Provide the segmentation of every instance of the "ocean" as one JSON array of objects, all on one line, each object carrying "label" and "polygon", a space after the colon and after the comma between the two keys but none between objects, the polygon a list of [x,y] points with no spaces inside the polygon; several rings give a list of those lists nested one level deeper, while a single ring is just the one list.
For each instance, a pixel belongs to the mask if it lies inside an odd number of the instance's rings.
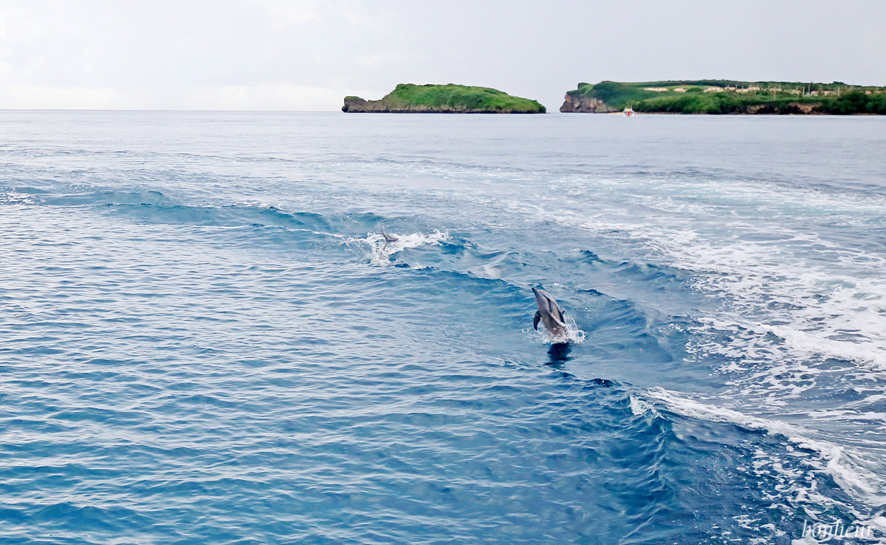
[{"label": "ocean", "polygon": [[[886,542],[886,119],[875,117],[662,116],[550,115],[545,116],[303,113],[0,111],[0,544],[193,544],[558,543],[619,544]],[[535,286],[557,299],[567,318],[571,342],[564,346],[532,327]],[[381,229],[399,238],[385,245]]]}]

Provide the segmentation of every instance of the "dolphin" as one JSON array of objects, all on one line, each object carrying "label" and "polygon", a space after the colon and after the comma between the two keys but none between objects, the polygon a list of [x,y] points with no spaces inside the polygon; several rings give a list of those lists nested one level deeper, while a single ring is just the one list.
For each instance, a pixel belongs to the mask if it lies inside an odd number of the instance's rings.
[{"label": "dolphin", "polygon": [[533,326],[536,331],[540,320],[555,339],[563,339],[559,342],[565,342],[567,338],[567,329],[564,316],[554,299],[543,290],[531,288],[535,296],[538,309],[534,316],[533,322]]},{"label": "dolphin", "polygon": [[382,252],[386,248],[389,243],[392,242],[399,240],[399,238],[395,236],[389,235],[385,232],[382,227],[381,232],[381,233],[385,240],[385,243],[382,248]]}]

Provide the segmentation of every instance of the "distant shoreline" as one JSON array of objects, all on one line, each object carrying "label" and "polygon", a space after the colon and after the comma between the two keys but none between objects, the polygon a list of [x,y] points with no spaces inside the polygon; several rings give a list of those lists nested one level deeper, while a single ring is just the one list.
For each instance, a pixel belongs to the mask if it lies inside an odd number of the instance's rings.
[{"label": "distant shoreline", "polygon": [[625,82],[603,81],[596,84],[579,83],[576,89],[567,92],[560,112],[565,113],[613,113],[629,108],[638,113],[767,115],[886,115],[886,88],[848,85],[839,81],[828,84],[812,84],[796,82],[748,82],[729,80],[670,80],[654,82]]}]

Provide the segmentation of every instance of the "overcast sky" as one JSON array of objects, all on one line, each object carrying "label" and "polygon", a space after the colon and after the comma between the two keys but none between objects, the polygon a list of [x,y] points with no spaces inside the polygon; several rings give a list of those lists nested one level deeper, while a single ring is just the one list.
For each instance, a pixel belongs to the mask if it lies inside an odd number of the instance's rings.
[{"label": "overcast sky", "polygon": [[551,111],[557,111],[565,93],[580,81],[721,78],[746,80],[831,81],[886,86],[886,0],[740,0],[549,1],[295,0],[150,0],[141,1],[83,0],[0,0],[0,108],[324,110],[338,110],[347,94],[379,99],[399,82],[480,84],[541,101]]}]

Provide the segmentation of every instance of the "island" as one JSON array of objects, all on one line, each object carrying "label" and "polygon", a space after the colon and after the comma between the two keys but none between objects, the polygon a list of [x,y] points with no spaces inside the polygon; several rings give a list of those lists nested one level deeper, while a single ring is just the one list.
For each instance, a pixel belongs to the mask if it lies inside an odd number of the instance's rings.
[{"label": "island", "polygon": [[342,112],[405,113],[545,113],[547,109],[537,101],[513,96],[495,89],[452,84],[434,85],[398,84],[394,90],[380,100],[367,100],[354,96],[346,96]]},{"label": "island", "polygon": [[579,83],[578,88],[567,92],[560,112],[603,113],[619,112],[628,109],[638,112],[693,114],[872,114],[886,115],[886,88],[850,85],[843,83],[750,82],[712,79],[708,80],[675,80],[648,82],[626,82],[604,81],[595,84]]}]

